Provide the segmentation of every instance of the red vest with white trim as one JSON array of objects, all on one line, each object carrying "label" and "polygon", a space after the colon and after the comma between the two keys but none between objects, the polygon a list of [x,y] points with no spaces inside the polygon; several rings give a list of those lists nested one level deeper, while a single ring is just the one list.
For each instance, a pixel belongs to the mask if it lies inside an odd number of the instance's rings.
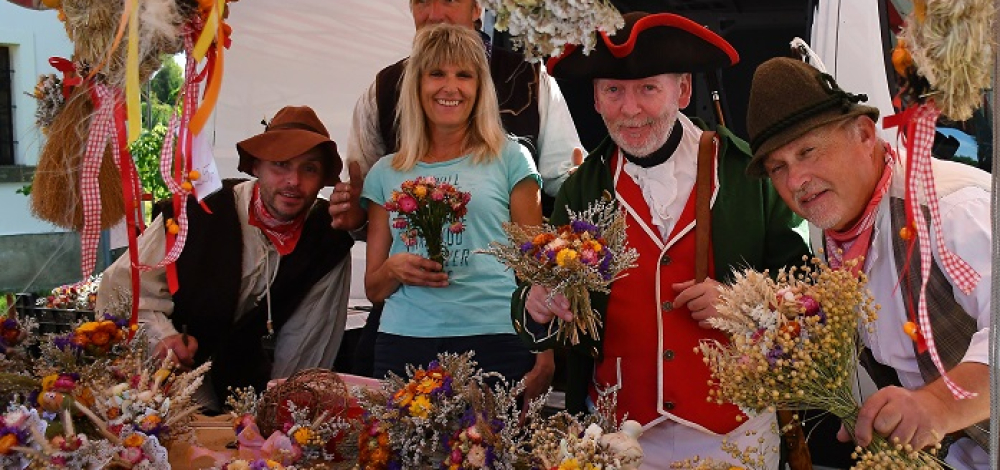
[{"label": "red vest with white trim", "polygon": [[[695,194],[693,190],[667,244],[660,244],[644,230],[643,225],[659,236],[659,230],[652,222],[649,208],[638,185],[623,171],[615,187],[618,198],[629,206],[627,236],[628,244],[639,252],[638,266],[628,271],[628,276],[613,282],[605,322],[603,360],[596,364],[591,398],[596,399],[598,391],[616,387],[619,419],[625,414],[644,425],[664,417],[683,424],[717,433],[726,433],[738,427],[740,411],[734,404],[719,405],[707,402],[710,373],[700,354],[694,351],[703,338],[727,342],[723,332],[700,328],[686,307],[676,308],[672,304],[677,294],[671,286],[694,278],[695,254]],[[612,158],[611,167],[617,169],[618,155]],[[715,278],[713,264],[710,259],[710,277]]]}]

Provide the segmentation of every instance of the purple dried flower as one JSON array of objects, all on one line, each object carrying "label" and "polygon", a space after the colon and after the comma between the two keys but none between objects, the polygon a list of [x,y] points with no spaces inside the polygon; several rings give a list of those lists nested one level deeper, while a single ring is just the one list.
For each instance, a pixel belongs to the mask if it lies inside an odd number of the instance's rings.
[{"label": "purple dried flower", "polygon": [[596,235],[599,231],[595,225],[583,220],[575,220],[570,223],[572,230],[576,233],[591,232],[589,233]]},{"label": "purple dried flower", "polygon": [[82,353],[82,348],[73,341],[74,337],[72,332],[66,334],[57,336],[53,338],[53,345],[62,351],[68,351],[78,353]]},{"label": "purple dried flower", "polygon": [[766,357],[768,362],[771,366],[775,366],[776,362],[784,356],[783,348],[779,345],[777,345],[767,353]]}]

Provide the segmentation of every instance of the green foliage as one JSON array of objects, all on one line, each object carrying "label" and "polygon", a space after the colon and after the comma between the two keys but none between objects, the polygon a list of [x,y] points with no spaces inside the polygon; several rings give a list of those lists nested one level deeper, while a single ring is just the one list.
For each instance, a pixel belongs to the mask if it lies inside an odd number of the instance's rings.
[{"label": "green foliage", "polygon": [[170,193],[163,180],[160,169],[160,153],[167,130],[166,124],[157,124],[151,129],[144,129],[138,139],[130,145],[130,151],[136,164],[142,186],[145,191],[152,194],[155,202],[169,197]]},{"label": "green foliage", "polygon": [[139,138],[130,145],[130,151],[136,164],[143,190],[152,195],[155,202],[169,197],[170,193],[163,180],[160,170],[160,153],[168,130],[167,125],[184,80],[181,68],[170,56],[163,56],[161,68],[148,83],[142,98],[142,114],[145,125]]},{"label": "green foliage", "polygon": [[172,57],[165,57],[163,64],[158,72],[151,79],[149,85],[149,93],[156,102],[172,105],[176,102],[176,98],[183,83],[183,74],[179,65],[174,61]]},{"label": "green foliage", "polygon": [[173,108],[171,105],[154,100],[142,100],[142,114],[144,122],[149,129],[159,124],[167,124],[171,115]]},{"label": "green foliage", "polygon": [[32,184],[30,183],[23,186],[15,191],[16,194],[21,194],[25,196],[29,196],[31,192],[32,188]]}]

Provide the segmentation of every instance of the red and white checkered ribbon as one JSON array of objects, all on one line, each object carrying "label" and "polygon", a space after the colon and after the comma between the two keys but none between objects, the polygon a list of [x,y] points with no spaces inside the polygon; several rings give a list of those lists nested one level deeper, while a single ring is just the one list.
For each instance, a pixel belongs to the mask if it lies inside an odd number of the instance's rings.
[{"label": "red and white checkered ribbon", "polygon": [[81,235],[81,266],[83,278],[89,276],[95,268],[98,243],[101,229],[101,198],[99,176],[103,158],[109,137],[114,151],[113,155],[118,155],[120,150],[115,133],[114,113],[116,93],[111,87],[103,84],[91,83],[91,95],[96,111],[92,117],[87,140],[80,178],[83,208],[83,227]]},{"label": "red and white checkered ribbon", "polygon": [[[175,262],[183,250],[188,232],[188,220],[186,208],[191,191],[184,189],[177,175],[182,177],[188,173],[188,167],[186,163],[190,158],[192,136],[189,131],[188,124],[197,106],[197,99],[200,88],[199,84],[204,78],[204,74],[198,74],[195,60],[190,52],[192,45],[191,36],[187,34],[185,41],[188,52],[185,74],[182,111],[179,117],[175,110],[168,123],[168,128],[161,151],[160,169],[163,180],[169,191],[179,199],[179,205],[175,205],[175,216],[179,230],[172,244],[168,244],[168,249],[163,259],[154,265],[140,265],[139,270],[146,271],[164,267]],[[180,152],[187,158],[175,158],[175,145],[180,146]]]},{"label": "red and white checkered ribbon", "polygon": [[920,206],[921,196],[929,209],[942,268],[962,292],[969,295],[980,281],[980,276],[965,260],[953,253],[945,246],[937,197],[931,165],[931,153],[935,132],[936,121],[940,113],[932,101],[919,106],[913,117],[908,167],[910,173],[906,191],[912,218],[917,228],[921,261],[921,284],[918,305],[918,323],[932,360],[955,399],[974,398],[977,394],[966,390],[951,380],[946,373],[935,344],[926,303],[926,285],[930,276],[930,271],[933,260],[927,224]]}]

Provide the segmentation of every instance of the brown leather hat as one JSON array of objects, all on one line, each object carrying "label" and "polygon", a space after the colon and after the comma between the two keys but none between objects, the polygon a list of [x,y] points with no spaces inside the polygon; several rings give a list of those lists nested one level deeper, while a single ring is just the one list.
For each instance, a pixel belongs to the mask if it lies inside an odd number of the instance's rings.
[{"label": "brown leather hat", "polygon": [[586,79],[601,78],[624,79],[639,79],[667,73],[681,73],[704,72],[734,65],[739,62],[739,56],[733,47],[721,37],[703,26],[679,15],[667,13],[651,14],[644,12],[632,12],[624,15],[625,26],[610,37],[601,31],[594,49],[586,56],[581,46],[573,45],[567,46],[563,54],[548,61],[547,68],[551,75],[558,78],[575,78]]},{"label": "brown leather hat", "polygon": [[752,82],[747,115],[747,126],[753,157],[747,169],[747,174],[760,177],[765,175],[763,161],[768,154],[812,130],[829,123],[855,116],[866,115],[877,121],[880,112],[877,108],[858,104],[867,100],[867,96],[862,94],[855,95],[840,89],[833,78],[800,60],[782,57],[768,60],[756,69]]},{"label": "brown leather hat", "polygon": [[255,159],[267,161],[286,161],[304,154],[316,147],[321,147],[325,152],[324,168],[325,172],[324,185],[331,186],[337,183],[343,164],[334,141],[330,139],[328,131],[311,108],[307,106],[287,106],[278,111],[262,133],[237,143],[239,158],[238,170],[254,176],[253,165]]}]

